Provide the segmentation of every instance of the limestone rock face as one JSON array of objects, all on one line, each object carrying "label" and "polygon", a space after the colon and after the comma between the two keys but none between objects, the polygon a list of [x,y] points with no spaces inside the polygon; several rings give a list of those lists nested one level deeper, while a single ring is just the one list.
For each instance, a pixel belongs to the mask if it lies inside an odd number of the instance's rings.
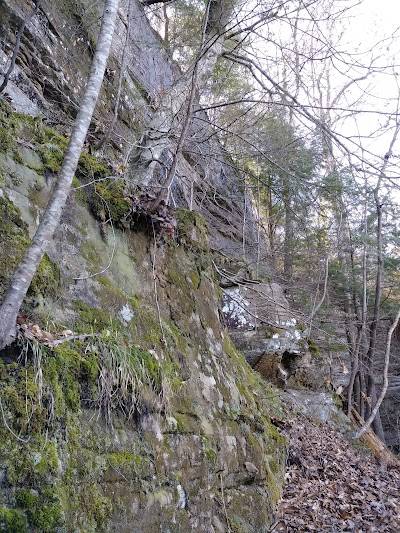
[{"label": "limestone rock face", "polygon": [[[165,53],[161,41],[149,25],[139,1],[132,4],[128,53],[119,118],[104,160],[89,153],[107,129],[112,118],[119,71],[127,30],[127,2],[122,1],[108,71],[85,149],[63,217],[21,312],[59,340],[63,330],[89,337],[30,352],[17,363],[14,351],[0,365],[2,406],[10,428],[0,426],[0,530],[5,519],[21,524],[20,531],[133,532],[268,532],[280,493],[285,467],[285,443],[269,418],[280,409],[274,390],[252,371],[231,341],[224,323],[212,262],[212,251],[235,257],[253,253],[254,219],[238,178],[204,120],[194,121],[180,160],[170,197],[171,206],[193,208],[178,210],[175,234],[154,233],[148,219],[133,228],[120,222],[129,206],[121,182],[135,182],[137,154],[132,148],[140,143],[156,107],[168,106],[179,71]],[[14,110],[32,115],[27,117],[0,106],[2,133],[0,145],[0,204],[2,215],[0,238],[0,295],[5,291],[11,272],[34,232],[50,195],[89,70],[102,2],[43,0],[39,13],[26,27],[15,72],[7,89]],[[0,0],[0,69],[4,67],[14,45],[17,28],[31,7],[23,0]],[[93,178],[99,180],[91,194],[86,186]],[[164,175],[155,173],[154,184],[159,184]],[[110,173],[119,179],[103,181]],[[255,465],[251,473],[245,464]]]},{"label": "limestone rock face", "polygon": [[300,409],[309,416],[318,419],[323,422],[327,422],[333,425],[338,423],[339,420],[350,429],[351,425],[349,419],[344,415],[343,411],[340,411],[333,401],[332,394],[327,392],[320,392],[300,390],[290,390],[288,393],[288,397],[293,401],[295,406]]},{"label": "limestone rock face", "polygon": [[[15,70],[6,89],[15,110],[39,117],[50,126],[56,125],[68,135],[72,116],[74,118],[88,75],[100,20],[102,4],[81,0],[67,2],[43,0],[38,14],[28,24],[23,36]],[[174,97],[175,82],[183,75],[166,52],[161,39],[150,26],[140,2],[132,0],[130,11],[130,31],[128,37],[128,2],[121,1],[111,53],[105,78],[88,137],[88,146],[94,147],[102,138],[112,121],[124,46],[127,45],[126,66],[122,74],[122,89],[118,119],[110,140],[111,148],[106,146],[105,151],[113,160],[114,170],[119,173],[123,170],[130,183],[137,183],[141,144],[145,141],[147,131],[153,114],[161,109],[168,110]],[[211,236],[211,247],[230,256],[239,257],[245,251],[249,257],[255,256],[256,232],[251,204],[244,197],[239,174],[225,160],[225,152],[217,141],[204,112],[197,110],[178,164],[169,199],[170,204],[177,207],[188,207],[200,212],[209,225]],[[14,47],[15,35],[21,21],[30,10],[26,2],[15,0],[0,0],[0,35],[2,46],[0,50],[0,72],[5,67]],[[151,187],[161,184],[165,178],[165,169],[171,164],[175,135],[171,134],[171,150],[166,149],[162,156],[163,164],[158,166],[150,183]]]}]

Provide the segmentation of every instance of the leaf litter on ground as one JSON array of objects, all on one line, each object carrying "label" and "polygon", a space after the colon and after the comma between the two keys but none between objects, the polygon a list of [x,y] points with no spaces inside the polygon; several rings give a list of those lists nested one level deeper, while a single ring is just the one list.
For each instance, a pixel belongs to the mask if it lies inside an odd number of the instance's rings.
[{"label": "leaf litter on ground", "polygon": [[282,419],[279,424],[280,431],[288,440],[287,467],[283,493],[278,505],[275,522],[271,528],[270,532],[309,532],[400,533],[400,464],[388,464],[377,459],[357,442],[352,444],[344,435],[326,423],[319,422],[302,413],[289,410],[282,428]]}]

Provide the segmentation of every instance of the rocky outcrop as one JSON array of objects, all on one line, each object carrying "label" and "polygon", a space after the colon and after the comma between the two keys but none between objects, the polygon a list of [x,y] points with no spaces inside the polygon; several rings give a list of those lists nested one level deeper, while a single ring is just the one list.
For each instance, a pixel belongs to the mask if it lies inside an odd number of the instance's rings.
[{"label": "rocky outcrop", "polygon": [[249,364],[264,377],[282,387],[312,387],[319,388],[324,381],[324,374],[325,370],[321,364],[316,364],[311,351],[313,347],[304,326],[300,325],[290,309],[281,287],[275,283],[256,283],[248,280],[223,289],[223,310],[226,322],[232,338],[235,344],[244,354]]},{"label": "rocky outcrop", "polygon": [[[249,362],[263,375],[282,385],[305,382],[313,372],[303,373],[314,364],[308,338],[292,315],[280,286],[265,280],[267,266],[257,263],[257,280],[247,276],[247,264],[263,256],[249,199],[244,194],[240,178],[213,135],[204,112],[196,111],[169,196],[169,231],[134,207],[132,185],[137,184],[137,163],[151,118],[157,107],[167,106],[180,71],[167,55],[158,36],[148,24],[140,3],[132,1],[130,26],[127,22],[127,4],[122,1],[113,50],[99,103],[60,226],[32,284],[21,313],[22,344],[2,356],[0,397],[3,423],[0,429],[0,526],[18,531],[81,531],[211,532],[237,531],[259,533],[268,531],[283,482],[286,443],[270,420],[281,410],[276,391],[249,367],[237,347],[244,351]],[[101,5],[86,1],[51,2],[43,0],[39,13],[26,27],[15,71],[7,91],[14,112],[3,104],[0,109],[0,260],[0,295],[4,292],[14,265],[20,258],[46,206],[62,160],[70,128],[90,66]],[[29,7],[23,0],[0,0],[1,65],[5,65],[14,44],[16,30]],[[109,145],[99,154],[95,149],[111,122],[124,44],[128,46],[119,117]],[[231,258],[245,270],[244,283],[238,283],[240,269],[226,276],[219,275],[220,263]],[[150,189],[163,181],[166,169],[160,166],[153,176]],[[171,163],[168,149],[162,156],[166,167]],[[214,277],[216,273],[221,277],[222,296]]]},{"label": "rocky outcrop", "polygon": [[[124,226],[120,219],[130,203],[114,182],[101,181],[102,202],[90,187],[79,188],[86,173],[92,172],[97,178],[108,174],[103,162],[85,153],[77,169],[75,185],[54,240],[37,273],[21,312],[22,345],[2,355],[0,396],[3,422],[0,426],[0,525],[8,531],[124,531],[219,532],[237,530],[252,533],[268,531],[282,485],[285,466],[285,443],[270,420],[280,409],[275,392],[252,371],[232,343],[224,325],[218,287],[215,281],[207,226],[201,216],[193,211],[177,210],[174,235],[154,227],[144,216],[132,226]],[[3,104],[0,110],[2,130],[0,150],[1,181],[0,204],[1,211],[0,254],[1,260],[0,294],[5,290],[13,265],[18,261],[46,205],[67,139],[30,116],[16,114]],[[101,214],[105,208],[113,223],[107,223]]]},{"label": "rocky outcrop", "polygon": [[[89,71],[100,18],[101,5],[86,1],[52,2],[43,0],[38,14],[28,24],[21,41],[21,48],[15,71],[7,88],[8,95],[17,111],[42,117],[45,123],[68,134],[71,121],[76,112]],[[130,25],[127,21],[128,2],[121,2],[108,69],[88,138],[92,150],[102,139],[112,120],[124,48],[127,48],[118,120],[110,139],[112,148],[106,147],[105,152],[113,162],[112,173],[126,179],[129,184],[141,184],[137,171],[141,145],[145,142],[150,119],[157,110],[168,107],[174,96],[174,84],[181,75],[179,69],[168,56],[159,37],[148,23],[140,1],[132,1],[130,9]],[[188,137],[179,160],[169,199],[170,206],[187,207],[200,212],[209,224],[211,235],[211,247],[218,252],[237,257],[245,253],[251,258],[255,256],[258,246],[253,215],[250,203],[244,196],[240,175],[226,160],[225,153],[209,125],[207,115],[197,109],[191,125]],[[0,0],[0,35],[3,45],[0,55],[0,69],[4,68],[13,49],[17,28],[29,9],[25,3],[14,0]],[[150,184],[150,189],[163,182],[166,168],[171,164],[172,153],[166,149],[162,156],[163,163],[157,167]],[[171,132],[171,149],[175,141],[174,132]]]}]

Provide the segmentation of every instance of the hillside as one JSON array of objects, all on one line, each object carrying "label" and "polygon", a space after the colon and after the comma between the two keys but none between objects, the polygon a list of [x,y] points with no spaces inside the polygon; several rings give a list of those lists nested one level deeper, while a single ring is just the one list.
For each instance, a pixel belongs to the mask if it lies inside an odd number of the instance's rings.
[{"label": "hillside", "polygon": [[[253,104],[254,90],[244,70],[242,53],[234,28],[248,19],[236,22],[244,3],[210,1],[206,10],[192,1],[162,6],[136,0],[116,2],[0,0],[0,83],[16,58],[0,100],[0,296],[3,306],[13,288],[25,283],[25,274],[13,274],[21,263],[32,275],[12,323],[13,343],[3,335],[4,307],[1,321],[0,387],[0,532],[32,532],[261,533],[271,531],[397,531],[400,526],[400,471],[396,457],[371,433],[353,442],[356,425],[344,415],[348,368],[357,370],[346,338],[348,321],[355,314],[343,308],[348,288],[341,278],[346,262],[335,270],[337,255],[324,232],[309,218],[310,239],[306,241],[294,217],[312,208],[306,191],[314,192],[312,179],[324,169],[323,151],[297,133],[299,126],[272,106],[274,92],[262,113],[250,107],[224,114],[223,99]],[[60,216],[51,235],[39,242],[36,266],[24,256],[47,215],[60,185],[84,95],[106,16],[103,5],[116,7],[115,28],[98,99],[62,204],[53,216]],[[375,374],[382,371],[385,336],[394,311],[388,306],[379,327]],[[396,394],[382,423],[395,452]],[[279,18],[280,8],[270,5],[255,8],[261,22]],[[373,400],[360,390],[353,406],[366,416]],[[354,320],[351,326],[364,342],[368,333]],[[322,257],[330,249],[325,271],[321,271]],[[227,61],[239,61],[237,69],[225,66]],[[276,175],[287,165],[286,177]]]},{"label": "hillside", "polygon": [[287,417],[279,422],[281,433],[288,439],[289,447],[283,493],[276,512],[276,520],[270,531],[377,531],[397,532],[400,525],[400,478],[399,464],[376,460],[366,446],[352,446],[342,433],[299,412],[293,402],[289,400],[288,405]]}]

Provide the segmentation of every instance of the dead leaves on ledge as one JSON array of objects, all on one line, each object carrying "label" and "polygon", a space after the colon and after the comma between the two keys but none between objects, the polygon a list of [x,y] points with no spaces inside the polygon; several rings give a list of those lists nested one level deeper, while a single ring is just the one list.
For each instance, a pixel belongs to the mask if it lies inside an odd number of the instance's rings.
[{"label": "dead leaves on ledge", "polygon": [[83,341],[90,337],[96,336],[93,334],[79,334],[75,335],[71,330],[66,329],[55,335],[40,328],[40,326],[36,324],[28,323],[26,315],[21,315],[17,317],[16,325],[17,324],[18,331],[22,338],[27,340],[36,342],[52,348],[66,341],[78,340]]}]

